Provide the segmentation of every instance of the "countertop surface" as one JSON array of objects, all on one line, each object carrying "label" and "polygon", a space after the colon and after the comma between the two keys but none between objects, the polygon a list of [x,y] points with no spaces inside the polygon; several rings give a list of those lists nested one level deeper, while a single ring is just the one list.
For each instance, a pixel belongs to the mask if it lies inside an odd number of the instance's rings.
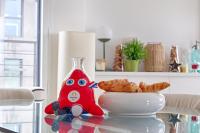
[{"label": "countertop surface", "polygon": [[154,115],[142,116],[135,116],[131,115],[127,116],[113,115],[109,113],[101,117],[86,115],[82,115],[78,117],[74,117],[70,115],[63,115],[59,116],[51,115],[47,115],[43,113],[43,102],[33,102],[32,104],[26,105],[0,105],[0,132],[11,133],[19,132],[22,133],[52,133],[56,132],[63,133],[120,133],[200,133],[199,127],[200,119],[198,112],[194,112],[189,109],[175,109],[171,108],[167,110],[160,112]]}]

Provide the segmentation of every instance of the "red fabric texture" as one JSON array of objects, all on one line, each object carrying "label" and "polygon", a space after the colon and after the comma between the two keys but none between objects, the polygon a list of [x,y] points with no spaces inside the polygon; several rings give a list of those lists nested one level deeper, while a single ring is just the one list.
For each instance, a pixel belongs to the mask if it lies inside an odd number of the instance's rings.
[{"label": "red fabric texture", "polygon": [[[95,127],[98,127],[98,125],[101,125],[103,121],[103,118],[101,117],[96,117],[98,118],[93,117],[89,117],[88,120],[84,120],[78,119],[78,120],[82,121],[82,124],[79,129],[73,129],[73,120],[72,122],[58,121],[59,128],[58,131],[60,133],[66,133],[66,131],[78,131],[80,133],[94,133],[95,131]],[[44,121],[45,119],[45,121],[48,125],[52,126],[55,121],[55,119],[51,118],[45,117]],[[86,124],[86,123],[90,123],[88,124],[90,125]],[[83,122],[87,122],[85,123]]]}]

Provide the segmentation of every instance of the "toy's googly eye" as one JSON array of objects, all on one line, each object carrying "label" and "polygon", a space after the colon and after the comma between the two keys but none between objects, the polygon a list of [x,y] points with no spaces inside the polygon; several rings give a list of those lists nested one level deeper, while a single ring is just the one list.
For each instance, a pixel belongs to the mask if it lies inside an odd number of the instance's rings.
[{"label": "toy's googly eye", "polygon": [[78,84],[81,86],[85,86],[86,84],[86,80],[84,79],[79,79]]},{"label": "toy's googly eye", "polygon": [[69,79],[66,81],[66,85],[73,85],[74,84],[74,80],[73,79]]}]

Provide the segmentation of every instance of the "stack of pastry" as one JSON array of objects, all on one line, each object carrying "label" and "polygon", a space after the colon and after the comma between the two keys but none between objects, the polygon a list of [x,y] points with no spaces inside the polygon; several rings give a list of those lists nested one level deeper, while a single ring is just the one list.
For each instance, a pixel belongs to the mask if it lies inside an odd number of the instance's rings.
[{"label": "stack of pastry", "polygon": [[102,81],[98,83],[99,88],[108,92],[157,92],[162,90],[170,86],[170,84],[166,82],[155,83],[150,85],[145,84],[144,82],[140,82],[140,83],[138,86],[136,83],[130,82],[126,79],[114,79],[116,80]]}]

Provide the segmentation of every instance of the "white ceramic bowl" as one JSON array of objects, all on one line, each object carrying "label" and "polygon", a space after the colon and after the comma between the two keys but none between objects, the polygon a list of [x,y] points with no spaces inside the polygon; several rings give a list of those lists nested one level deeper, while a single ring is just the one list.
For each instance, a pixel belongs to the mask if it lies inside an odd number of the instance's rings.
[{"label": "white ceramic bowl", "polygon": [[104,109],[113,114],[128,115],[150,115],[154,114],[159,111],[162,110],[165,105],[165,98],[162,94],[156,93],[130,93],[112,92],[106,92],[100,96],[99,99],[99,105]]}]

